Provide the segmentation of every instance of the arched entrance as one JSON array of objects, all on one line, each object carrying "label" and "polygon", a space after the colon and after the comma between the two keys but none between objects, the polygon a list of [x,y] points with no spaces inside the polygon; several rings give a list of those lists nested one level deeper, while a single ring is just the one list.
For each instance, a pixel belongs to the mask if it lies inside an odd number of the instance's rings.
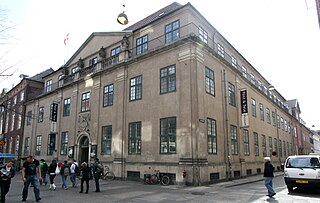
[{"label": "arched entrance", "polygon": [[86,136],[84,136],[80,139],[79,144],[79,159],[80,163],[84,162],[88,163],[89,159],[89,138]]}]

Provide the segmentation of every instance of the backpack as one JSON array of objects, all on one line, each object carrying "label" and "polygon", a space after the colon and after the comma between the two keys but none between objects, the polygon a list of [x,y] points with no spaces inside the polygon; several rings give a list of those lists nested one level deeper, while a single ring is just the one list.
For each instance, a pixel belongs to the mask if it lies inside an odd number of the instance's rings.
[{"label": "backpack", "polygon": [[78,175],[80,174],[80,169],[78,165],[79,164],[75,164],[75,174]]},{"label": "backpack", "polygon": [[48,166],[47,163],[43,163],[43,168],[42,169],[44,173],[45,171],[45,174],[48,170]]},{"label": "backpack", "polygon": [[70,172],[68,166],[65,166],[64,171],[64,173],[62,173],[66,176],[70,175]]}]

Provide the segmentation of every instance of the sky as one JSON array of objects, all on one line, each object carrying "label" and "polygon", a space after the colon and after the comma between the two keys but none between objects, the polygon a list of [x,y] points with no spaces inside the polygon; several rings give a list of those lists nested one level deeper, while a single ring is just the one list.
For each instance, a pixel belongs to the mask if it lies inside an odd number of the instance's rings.
[{"label": "sky", "polygon": [[[318,76],[319,74],[320,32],[314,0],[194,0],[175,0],[182,5],[189,2],[234,46],[277,90],[286,100],[298,99],[301,111],[301,117],[311,129],[320,129],[320,110],[316,107],[320,100]],[[23,74],[31,76],[51,67],[56,70],[63,65],[84,42],[92,32],[119,31],[127,27],[117,23],[116,18],[120,12],[125,11],[129,19],[129,26],[158,10],[172,3],[173,0],[152,1],[148,0],[54,0],[0,0],[0,8],[7,10],[0,15],[6,14],[8,18],[6,22],[15,26],[8,31],[11,37],[4,42],[0,40],[0,74],[13,75],[9,77],[0,76],[0,91],[4,88],[11,88],[20,82],[19,75]],[[64,43],[64,38],[69,33],[69,40],[66,47]],[[11,68],[3,72],[7,67]]]}]

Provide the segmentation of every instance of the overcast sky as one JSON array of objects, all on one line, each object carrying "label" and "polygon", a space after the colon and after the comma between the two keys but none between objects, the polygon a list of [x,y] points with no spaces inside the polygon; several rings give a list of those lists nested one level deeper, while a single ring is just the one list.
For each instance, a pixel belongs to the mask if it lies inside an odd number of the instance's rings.
[{"label": "overcast sky", "polygon": [[[302,113],[302,117],[308,127],[315,125],[316,129],[320,129],[320,112],[318,105],[320,100],[319,87],[319,73],[320,33],[314,0],[190,0],[189,2],[247,59],[287,100],[298,99]],[[0,44],[0,59],[3,55],[0,66],[0,73],[7,67],[14,66],[2,74],[14,74],[10,77],[0,77],[0,88],[10,88],[20,82],[19,75],[24,74],[31,76],[48,68],[58,69],[76,51],[92,32],[113,31],[119,31],[126,27],[116,23],[116,16],[123,11],[122,2],[126,4],[125,11],[128,16],[130,25],[174,2],[170,0],[153,1],[147,0],[84,0],[0,0],[0,8],[6,8],[9,20],[17,26],[9,34],[13,36],[7,44]],[[63,40],[69,32],[68,46],[64,45]],[[177,0],[178,3],[184,4],[189,1]]]}]

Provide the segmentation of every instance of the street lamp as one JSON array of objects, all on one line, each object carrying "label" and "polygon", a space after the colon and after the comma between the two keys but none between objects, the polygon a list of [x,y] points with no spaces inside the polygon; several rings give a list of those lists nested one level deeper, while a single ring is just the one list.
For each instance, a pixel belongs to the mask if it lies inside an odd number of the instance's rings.
[{"label": "street lamp", "polygon": [[[128,18],[124,11],[118,15],[117,20],[119,24],[124,25],[128,24],[129,20],[128,22]],[[125,4],[123,2],[122,6],[125,8]]]},{"label": "street lamp", "polygon": [[[277,144],[276,142],[277,146],[277,150],[280,151],[280,147],[279,134],[279,124],[280,120],[278,120],[278,117],[277,108],[275,108],[275,116],[276,124],[276,128]],[[275,90],[275,87],[273,85],[269,85],[268,90],[271,91]],[[281,160],[280,153],[278,153],[279,162],[280,168],[281,166]]]}]

